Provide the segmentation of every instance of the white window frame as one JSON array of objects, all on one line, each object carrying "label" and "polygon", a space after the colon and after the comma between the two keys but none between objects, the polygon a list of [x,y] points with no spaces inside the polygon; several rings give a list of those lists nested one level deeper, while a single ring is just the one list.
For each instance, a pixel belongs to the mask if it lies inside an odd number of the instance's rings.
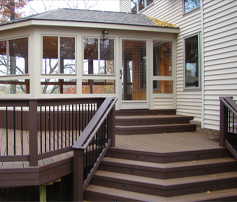
[{"label": "white window frame", "polygon": [[197,7],[187,12],[185,12],[185,0],[182,0],[183,14],[184,15],[189,13],[195,10],[200,9],[201,5],[201,1],[203,0],[200,0],[200,6]]},{"label": "white window frame", "polygon": [[[77,48],[76,50],[77,44],[77,37],[73,35],[74,36],[68,35],[41,35],[41,41],[42,39],[41,44],[42,49],[41,56],[41,64],[40,75],[43,76],[48,76],[46,75],[55,76],[61,75],[64,76],[76,76],[77,74]],[[44,36],[53,37],[58,37],[58,67],[60,70],[60,38],[63,37],[71,37],[75,38],[75,73],[73,74],[66,74],[62,73],[52,74],[46,74],[42,73],[42,69],[43,65],[42,63],[43,59],[43,37],[46,37]]]},{"label": "white window frame", "polygon": [[[86,74],[84,72],[84,38],[94,38],[98,39],[98,64],[100,64],[100,40],[104,39],[103,38],[96,36],[82,36],[82,42],[83,52],[82,50],[83,55],[82,62],[82,76],[93,76],[91,77],[96,76],[96,77],[101,76],[108,77],[115,76],[116,69],[115,66],[116,63],[115,58],[115,45],[116,41],[115,38],[111,37],[112,38],[108,38],[108,40],[113,39],[114,41],[114,74],[99,74],[101,73],[95,74],[88,74],[90,73]],[[99,79],[98,77],[97,79]]]},{"label": "white window frame", "polygon": [[[153,0],[153,2],[149,5],[147,5],[147,0],[144,0],[144,7],[140,12],[139,9],[139,4],[138,0],[133,0],[136,1],[137,6],[136,11],[137,9],[136,13],[140,13],[141,12],[148,7],[149,7],[154,4],[154,2],[157,0]],[[132,9],[131,7],[130,10]]]},{"label": "white window frame", "polygon": [[[201,36],[200,38],[201,32],[196,32],[198,33],[195,33],[191,35],[189,35],[183,38],[183,89],[186,90],[201,90]],[[186,61],[185,54],[186,56],[185,52],[186,54],[185,45],[185,40],[194,36],[198,36],[198,79],[199,83],[198,81],[199,86],[197,87],[186,87],[186,65],[185,63]]]}]

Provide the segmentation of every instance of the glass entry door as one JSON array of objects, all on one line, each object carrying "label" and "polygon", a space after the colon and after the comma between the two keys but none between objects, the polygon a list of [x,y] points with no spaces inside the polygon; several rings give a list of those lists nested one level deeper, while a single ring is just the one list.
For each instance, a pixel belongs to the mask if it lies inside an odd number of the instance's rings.
[{"label": "glass entry door", "polygon": [[147,64],[146,57],[147,59],[146,50],[146,41],[123,40],[122,41],[122,67],[121,71],[122,93],[122,108],[148,108],[147,101],[147,67],[146,62]]}]

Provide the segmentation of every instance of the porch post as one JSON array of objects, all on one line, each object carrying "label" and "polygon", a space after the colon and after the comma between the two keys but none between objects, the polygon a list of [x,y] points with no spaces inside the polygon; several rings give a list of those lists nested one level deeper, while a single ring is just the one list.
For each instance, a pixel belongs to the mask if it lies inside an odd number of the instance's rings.
[{"label": "porch post", "polygon": [[228,139],[228,110],[223,103],[221,99],[220,102],[220,133],[219,142],[219,146],[224,147],[225,147],[225,140]]},{"label": "porch post", "polygon": [[37,101],[35,100],[29,100],[29,136],[29,162],[30,166],[38,166],[38,144],[37,131]]},{"label": "porch post", "polygon": [[84,154],[84,150],[80,149],[74,149],[73,167],[73,201],[83,201],[83,190],[84,172],[83,160]]},{"label": "porch post", "polygon": [[111,147],[115,147],[115,105],[112,110],[110,112],[108,116],[108,139],[111,139]]}]

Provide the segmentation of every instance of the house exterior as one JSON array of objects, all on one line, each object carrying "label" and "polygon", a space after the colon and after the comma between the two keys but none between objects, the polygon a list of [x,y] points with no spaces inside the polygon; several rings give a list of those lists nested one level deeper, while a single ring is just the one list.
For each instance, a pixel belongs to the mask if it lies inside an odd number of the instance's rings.
[{"label": "house exterior", "polygon": [[[237,51],[236,47],[237,41],[236,33],[237,20],[236,22],[237,2],[233,0],[224,1],[218,0],[213,1],[209,0],[171,0],[137,1],[121,0],[121,11],[128,12],[133,12],[135,2],[137,12],[170,23],[179,27],[180,31],[176,39],[177,46],[176,51],[176,66],[175,79],[176,85],[175,89],[176,95],[175,95],[177,114],[185,115],[190,114],[195,115],[195,120],[201,124],[202,128],[206,128],[215,130],[219,130],[219,97],[224,96],[231,96],[236,102],[237,98]],[[196,54],[198,54],[197,62],[191,61],[190,52],[187,51],[188,45],[192,40],[196,40]],[[192,69],[196,71],[196,81],[192,80],[188,81],[188,70]]]}]

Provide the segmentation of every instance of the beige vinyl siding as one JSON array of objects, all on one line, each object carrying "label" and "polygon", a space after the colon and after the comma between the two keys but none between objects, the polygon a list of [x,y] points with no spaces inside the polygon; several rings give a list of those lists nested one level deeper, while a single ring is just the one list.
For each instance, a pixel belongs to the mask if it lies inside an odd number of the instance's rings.
[{"label": "beige vinyl siding", "polygon": [[[183,44],[184,37],[200,32],[202,31],[201,22],[201,10],[202,9],[198,8],[190,12],[183,15],[182,0],[157,0],[151,7],[143,12],[143,14],[147,15],[172,24],[180,27],[180,33],[177,37],[176,58],[176,90],[177,114],[184,115],[191,115],[195,116],[195,121],[202,121],[202,90],[189,90],[191,91],[184,90],[183,81],[184,67],[183,56],[184,58],[183,51],[184,51]],[[153,106],[156,106],[155,102]]]},{"label": "beige vinyl siding", "polygon": [[153,99],[154,109],[173,109],[173,97],[154,97]]},{"label": "beige vinyl siding", "polygon": [[204,127],[219,130],[219,103],[220,105],[219,96],[232,96],[236,102],[237,100],[237,14],[237,0],[228,0],[224,1],[220,0],[211,1],[205,0],[203,3],[203,11],[204,21],[203,25],[204,39],[204,56],[205,64],[204,79],[205,77],[204,86]]}]

